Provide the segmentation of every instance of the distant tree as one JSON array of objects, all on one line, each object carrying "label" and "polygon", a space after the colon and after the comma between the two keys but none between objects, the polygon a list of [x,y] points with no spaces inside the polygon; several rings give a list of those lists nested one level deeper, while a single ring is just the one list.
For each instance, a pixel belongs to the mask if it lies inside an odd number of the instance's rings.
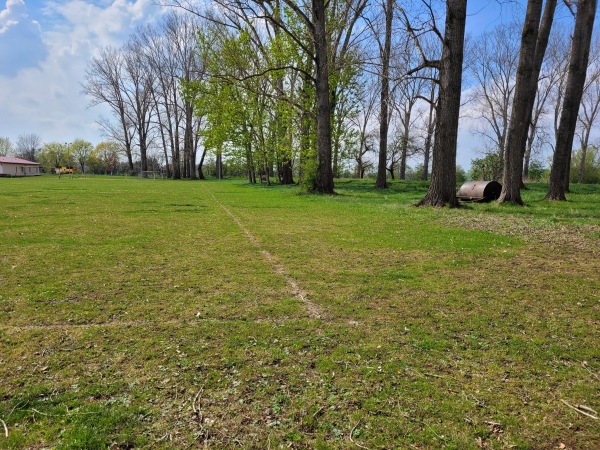
[{"label": "distant tree", "polygon": [[135,126],[129,115],[127,97],[125,91],[127,82],[124,72],[125,61],[124,52],[107,46],[98,53],[88,64],[86,68],[85,80],[82,84],[82,92],[91,98],[90,106],[94,106],[105,103],[109,106],[117,120],[117,125],[104,119],[100,123],[108,137],[112,140],[116,140],[122,144],[127,158],[129,172],[134,170],[132,150]]},{"label": "distant tree", "polygon": [[459,165],[456,166],[456,170],[455,179],[456,183],[460,183],[460,184],[464,183],[467,179],[467,174],[465,170]]},{"label": "distant tree", "polygon": [[594,47],[590,52],[590,57],[594,58],[589,63],[586,85],[585,85],[578,118],[579,124],[579,130],[578,135],[581,153],[577,181],[579,183],[583,183],[585,178],[586,160],[586,153],[588,149],[592,132],[600,114],[600,40],[596,39]]},{"label": "distant tree", "polygon": [[0,137],[0,156],[12,156],[13,154],[13,148],[12,143],[9,138],[5,137]]},{"label": "distant tree", "polygon": [[[592,184],[600,184],[600,149],[596,146],[589,146],[585,152],[581,149],[574,152],[571,163],[570,176],[572,182]],[[582,165],[584,167],[583,174],[583,178],[580,177],[581,169]]]},{"label": "distant tree", "polygon": [[482,137],[489,145],[489,151],[499,154],[502,161],[504,155],[514,88],[514,81],[518,60],[518,25],[512,23],[508,25],[500,25],[493,30],[484,34],[474,42],[472,50],[478,56],[469,67],[469,71],[476,81],[470,100],[474,105],[473,110],[476,121],[476,127],[472,130]]},{"label": "distant tree", "polygon": [[76,139],[70,146],[70,150],[73,157],[77,162],[81,168],[81,172],[85,174],[86,165],[89,159],[93,152],[93,147],[91,143],[87,141],[80,139]]},{"label": "distant tree", "polygon": [[70,154],[70,147],[65,143],[52,142],[44,145],[38,157],[38,161],[45,169],[50,170],[63,166],[69,165],[72,158]]},{"label": "distant tree", "polygon": [[112,174],[118,171],[119,161],[119,155],[122,151],[120,144],[117,142],[109,141],[107,142],[103,142],[97,145],[93,152],[93,155],[98,164],[100,171],[105,174]]},{"label": "distant tree", "polygon": [[534,182],[539,182],[547,178],[548,170],[541,162],[537,161],[532,161],[529,166],[528,180]]},{"label": "distant tree", "polygon": [[384,36],[381,40],[381,24],[374,25],[371,21],[367,20],[372,29],[374,37],[378,45],[381,68],[379,75],[380,81],[380,102],[379,125],[379,158],[376,183],[375,187],[383,189],[388,187],[387,180],[387,166],[388,134],[390,118],[390,66],[393,20],[394,16],[395,0],[382,0],[378,6],[382,7],[384,22]]},{"label": "distant tree", "polygon": [[502,177],[503,163],[503,159],[500,154],[495,152],[496,153],[491,153],[480,159],[475,159],[471,161],[470,177],[474,180],[500,180]]},{"label": "distant tree", "polygon": [[578,113],[585,85],[592,36],[597,6],[597,0],[580,0],[577,5],[577,11],[571,47],[571,53],[564,100],[559,125],[550,178],[550,184],[546,199],[551,200],[565,200],[569,179],[570,158],[578,117]]},{"label": "distant tree", "polygon": [[352,159],[356,162],[356,169],[355,176],[358,178],[363,178],[367,169],[372,168],[373,162],[368,159],[368,155],[376,151],[375,144],[376,138],[380,136],[372,127],[374,117],[376,113],[379,85],[374,81],[364,87],[359,98],[359,104],[360,114],[356,117],[352,119],[356,132],[357,141],[350,151]]},{"label": "distant tree", "polygon": [[37,155],[41,150],[42,144],[42,140],[40,136],[34,133],[20,135],[17,139],[15,152],[16,152],[17,157],[27,160],[32,161],[37,161]]}]

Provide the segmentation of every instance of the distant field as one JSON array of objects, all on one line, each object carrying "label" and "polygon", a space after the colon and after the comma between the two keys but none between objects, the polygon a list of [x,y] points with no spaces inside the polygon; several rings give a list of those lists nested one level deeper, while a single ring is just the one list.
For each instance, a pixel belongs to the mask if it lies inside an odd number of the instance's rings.
[{"label": "distant field", "polygon": [[0,448],[83,448],[411,449],[600,449],[600,196],[600,186],[574,186],[567,203],[544,202],[547,185],[532,185],[523,194],[527,207],[474,204],[457,210],[412,207],[427,191],[424,184],[397,182],[387,191],[373,190],[371,181],[338,181],[336,196],[301,195],[296,187],[249,186],[242,181],[178,181],[129,178],[44,177],[0,180]]}]

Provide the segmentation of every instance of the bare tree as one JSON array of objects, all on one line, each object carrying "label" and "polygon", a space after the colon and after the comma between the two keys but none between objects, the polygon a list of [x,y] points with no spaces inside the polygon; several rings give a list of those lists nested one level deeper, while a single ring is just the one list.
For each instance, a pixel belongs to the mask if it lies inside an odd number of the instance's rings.
[{"label": "bare tree", "polygon": [[379,57],[381,68],[379,73],[380,83],[380,103],[379,126],[379,154],[377,175],[375,187],[382,189],[388,187],[387,180],[387,167],[388,135],[390,120],[390,66],[393,22],[395,9],[395,0],[382,0],[380,7],[383,13],[384,31],[383,43],[381,37],[380,24],[366,18],[379,49]]},{"label": "bare tree", "polygon": [[590,49],[597,6],[597,0],[580,0],[577,5],[577,11],[571,47],[571,51],[566,89],[556,142],[550,178],[549,191],[546,198],[550,200],[566,200],[570,163],[570,158],[577,122],[578,112],[585,85]]},{"label": "bare tree", "polygon": [[143,55],[144,47],[138,36],[134,35],[124,48],[124,61],[123,70],[126,82],[124,86],[123,96],[126,100],[126,113],[135,127],[140,158],[140,171],[148,171],[148,149],[151,143],[151,135],[150,135],[155,107],[152,97],[156,78]]},{"label": "bare tree", "polygon": [[374,116],[376,112],[379,87],[375,80],[371,78],[371,83],[365,86],[359,99],[360,103],[360,112],[358,116],[352,119],[352,121],[357,131],[358,141],[351,152],[353,158],[356,163],[356,177],[363,178],[366,170],[373,165],[373,161],[368,161],[367,156],[375,151],[374,144],[376,132],[372,127],[374,122]]},{"label": "bare tree", "polygon": [[492,144],[489,151],[499,154],[501,161],[504,157],[514,86],[514,81],[518,60],[518,40],[514,38],[517,36],[518,25],[514,24],[497,26],[493,31],[485,33],[474,43],[472,50],[477,56],[469,67],[469,72],[477,83],[469,100],[474,104],[473,110],[474,118],[478,119],[474,131]]},{"label": "bare tree", "polygon": [[134,123],[130,119],[127,110],[126,98],[124,94],[125,89],[124,68],[124,59],[123,52],[107,46],[99,52],[98,56],[92,58],[87,66],[84,81],[82,85],[82,92],[91,98],[90,105],[107,104],[117,119],[117,126],[106,120],[101,120],[101,125],[110,139],[121,143],[127,158],[129,170],[133,171],[132,143]]},{"label": "bare tree", "polygon": [[37,156],[41,150],[42,146],[42,140],[40,136],[34,133],[30,133],[24,134],[18,136],[15,147],[16,156],[23,159],[31,161],[36,161]]}]

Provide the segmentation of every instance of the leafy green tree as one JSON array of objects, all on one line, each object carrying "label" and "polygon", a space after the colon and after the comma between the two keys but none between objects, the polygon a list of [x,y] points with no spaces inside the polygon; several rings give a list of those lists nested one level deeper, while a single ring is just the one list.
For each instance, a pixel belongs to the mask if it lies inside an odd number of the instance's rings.
[{"label": "leafy green tree", "polygon": [[72,158],[71,147],[65,143],[52,142],[44,145],[38,157],[38,161],[44,169],[50,171],[50,170],[64,166],[68,166],[72,165]]},{"label": "leafy green tree", "polygon": [[79,165],[83,174],[85,174],[86,165],[89,159],[93,152],[94,146],[89,142],[81,139],[77,139],[70,144],[69,149],[75,160]]},{"label": "leafy green tree", "polygon": [[90,157],[90,162],[93,162],[99,172],[106,174],[112,174],[117,172],[119,164],[119,156],[122,152],[121,145],[117,142],[109,141],[107,142],[103,142],[97,145]]},{"label": "leafy green tree", "polygon": [[537,161],[532,161],[529,166],[528,176],[528,180],[534,182],[547,181],[549,174],[549,170],[541,162]]},{"label": "leafy green tree", "polygon": [[471,163],[470,175],[471,179],[476,180],[496,181],[502,179],[503,165],[503,157],[498,153],[491,153],[482,158],[472,160]]},{"label": "leafy green tree", "polygon": [[[571,182],[579,183],[596,184],[600,183],[600,149],[597,147],[588,147],[585,153],[582,149],[575,151],[571,160],[570,177]],[[583,178],[580,178],[581,174],[581,167],[583,167]]]},{"label": "leafy green tree", "polygon": [[0,137],[0,156],[12,156],[13,152],[13,148],[12,143],[8,137]]}]

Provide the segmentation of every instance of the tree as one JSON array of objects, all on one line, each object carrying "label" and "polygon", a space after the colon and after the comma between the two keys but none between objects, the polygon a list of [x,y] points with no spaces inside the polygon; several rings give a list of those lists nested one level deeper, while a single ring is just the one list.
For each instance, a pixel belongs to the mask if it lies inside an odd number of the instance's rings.
[{"label": "tree", "polygon": [[577,10],[571,48],[571,53],[565,94],[558,131],[550,176],[550,184],[546,200],[566,200],[566,193],[569,175],[570,159],[577,122],[578,112],[585,85],[590,49],[597,6],[597,0],[580,0],[577,5]]},{"label": "tree", "polygon": [[34,133],[29,133],[18,136],[15,150],[17,157],[27,160],[32,161],[37,161],[37,155],[41,150],[42,144],[42,140],[40,136]]},{"label": "tree", "polygon": [[497,153],[503,161],[506,145],[506,141],[510,117],[510,108],[512,101],[514,89],[514,81],[518,59],[518,42],[515,38],[518,26],[514,24],[500,25],[490,32],[485,33],[475,42],[472,50],[478,56],[469,67],[469,71],[477,83],[470,98],[474,105],[473,111],[477,118],[480,118],[474,131],[490,143],[489,153]]},{"label": "tree", "polygon": [[429,61],[425,58],[422,66],[438,68],[439,73],[439,95],[433,152],[432,177],[427,194],[418,204],[420,205],[457,207],[458,203],[456,197],[456,153],[462,79],[462,70],[466,13],[466,0],[447,0],[446,11],[445,31],[443,37],[439,31],[434,27],[435,32],[442,40],[443,47],[441,57],[439,61]]},{"label": "tree", "polygon": [[81,139],[77,139],[71,143],[70,148],[70,152],[79,165],[83,174],[85,174],[86,165],[89,159],[93,152],[93,147],[91,143],[87,141]]},{"label": "tree", "polygon": [[134,123],[128,114],[125,94],[124,59],[123,51],[106,46],[88,64],[85,71],[85,78],[82,84],[82,92],[91,98],[90,105],[107,104],[117,119],[117,125],[105,120],[100,122],[108,137],[121,143],[124,149],[130,171],[134,170],[132,151],[134,131]]},{"label": "tree", "polygon": [[380,103],[379,126],[379,156],[377,174],[375,186],[377,188],[383,189],[388,187],[387,180],[387,162],[388,134],[390,119],[390,66],[391,52],[392,32],[395,0],[384,0],[381,5],[383,11],[384,21],[384,38],[382,43],[377,30],[373,30],[379,49],[381,65],[380,81]]},{"label": "tree", "polygon": [[106,141],[108,142],[103,142],[97,145],[92,154],[96,161],[98,162],[100,171],[105,174],[112,174],[117,172],[119,164],[119,154],[122,152],[120,144],[117,142]]},{"label": "tree", "polygon": [[[585,154],[581,149],[574,152],[571,164],[570,176],[572,181],[580,183],[600,184],[600,149],[596,146],[589,146]],[[581,166],[584,166],[583,179],[580,178]]]},{"label": "tree", "polygon": [[520,193],[522,182],[522,172],[528,132],[536,96],[539,76],[551,29],[557,0],[547,0],[542,18],[543,0],[529,0],[521,37],[521,43],[510,123],[506,143],[506,148],[504,160],[503,185],[498,202],[502,203],[507,202],[523,204]]},{"label": "tree", "polygon": [[126,107],[126,112],[129,122],[134,124],[140,158],[140,171],[148,171],[148,151],[152,138],[150,134],[155,110],[155,105],[152,98],[156,78],[143,54],[144,46],[138,35],[134,35],[124,48],[124,62],[123,69],[126,80],[123,91]]},{"label": "tree", "polygon": [[70,165],[72,159],[71,154],[71,147],[65,143],[52,142],[44,145],[38,157],[38,161],[45,169],[50,170],[64,166]]},{"label": "tree", "polygon": [[471,161],[470,177],[474,180],[500,180],[502,177],[503,160],[498,153],[490,153],[483,158],[475,159]]},{"label": "tree", "polygon": [[[297,71],[305,81],[313,85],[315,102],[311,112],[315,123],[316,141],[315,176],[311,177],[312,183],[311,190],[320,193],[333,193],[334,188],[332,162],[332,130],[331,121],[332,113],[335,109],[337,89],[334,76],[343,65],[352,47],[353,28],[367,4],[366,0],[341,1],[312,0],[303,4],[292,0],[284,0],[269,2],[258,0],[214,0],[222,14],[216,15],[216,8],[205,11],[195,7],[192,3],[185,1],[172,1],[171,3],[213,21],[230,27],[238,32],[245,31],[250,35],[255,54],[260,54],[268,65],[264,70],[250,76],[261,76],[280,71]],[[276,48],[271,45],[276,34],[287,36],[289,44],[302,57],[297,61],[292,61],[283,67],[279,65],[279,60],[269,50]],[[279,91],[277,95],[296,106],[300,106],[296,100]]]},{"label": "tree", "polygon": [[590,56],[594,55],[593,61],[588,68],[588,79],[586,82],[580,107],[580,111],[578,119],[580,126],[579,134],[579,139],[581,154],[579,158],[580,162],[577,180],[578,183],[583,183],[585,178],[586,160],[586,155],[589,145],[590,138],[595,124],[600,114],[600,40],[596,40],[594,47],[590,52]]},{"label": "tree", "polygon": [[0,156],[12,156],[13,152],[13,148],[12,143],[8,137],[0,137]]}]

